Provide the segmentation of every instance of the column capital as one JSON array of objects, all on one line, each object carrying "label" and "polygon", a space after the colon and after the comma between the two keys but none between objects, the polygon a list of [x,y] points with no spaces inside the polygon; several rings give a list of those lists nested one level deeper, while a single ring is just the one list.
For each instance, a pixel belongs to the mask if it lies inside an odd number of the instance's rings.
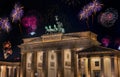
[{"label": "column capital", "polygon": [[7,66],[8,70],[9,69],[13,68],[11,66]]}]

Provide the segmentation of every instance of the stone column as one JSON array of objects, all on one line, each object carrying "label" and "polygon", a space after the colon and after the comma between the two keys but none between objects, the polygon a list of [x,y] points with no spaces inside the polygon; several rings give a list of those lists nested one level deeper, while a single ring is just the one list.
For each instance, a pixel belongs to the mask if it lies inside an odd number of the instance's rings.
[{"label": "stone column", "polygon": [[[71,54],[72,56],[71,51],[70,49],[64,49],[63,54],[63,63],[64,75],[63,77],[72,77],[71,66]],[[73,60],[73,62],[74,62],[74,61]]]},{"label": "stone column", "polygon": [[60,59],[61,64],[60,73],[60,77],[64,77],[64,51],[65,50],[61,49],[61,61]]},{"label": "stone column", "polygon": [[78,77],[80,77],[81,73],[80,75],[80,58],[78,58]]},{"label": "stone column", "polygon": [[111,56],[111,75],[114,76],[115,74],[115,69],[114,71],[115,68],[114,59],[115,61],[114,56]]},{"label": "stone column", "polygon": [[12,67],[10,66],[6,67],[8,68],[8,77],[11,77],[12,71],[11,73]]},{"label": "stone column", "polygon": [[17,70],[17,74],[16,72],[17,76],[18,77],[20,77],[20,69],[18,65],[17,68],[16,67]]},{"label": "stone column", "polygon": [[27,77],[25,76],[26,70],[25,72],[26,68],[26,57],[25,53],[21,52],[21,58],[20,71],[20,77]]},{"label": "stone column", "polygon": [[111,62],[112,72],[112,77],[118,77],[118,66],[117,68],[118,64],[117,61],[117,57],[115,56],[111,58]]},{"label": "stone column", "polygon": [[1,71],[0,72],[0,77],[4,77],[2,75],[2,66],[0,66]]},{"label": "stone column", "polygon": [[16,77],[15,75],[16,69],[15,71],[16,67],[13,66],[12,69],[12,77]]},{"label": "stone column", "polygon": [[88,58],[88,77],[90,77],[91,73],[91,60],[89,56]]},{"label": "stone column", "polygon": [[72,55],[71,60],[72,58],[71,62],[71,66],[72,72],[71,70],[72,74],[71,77],[78,77],[79,76],[79,72],[78,67],[79,69],[78,64],[78,53],[77,55],[75,51],[73,51],[71,57]]},{"label": "stone column", "polygon": [[85,67],[86,75],[88,77],[89,77],[88,66],[88,58],[86,57]]},{"label": "stone column", "polygon": [[88,69],[89,71],[88,64],[88,58],[87,57],[83,57],[82,59],[81,57],[81,68],[82,72],[81,70],[82,76],[86,75],[84,76],[89,77],[89,74]]},{"label": "stone column", "polygon": [[76,59],[76,65],[77,69],[76,67],[77,71],[77,77],[79,77],[79,72],[78,74],[79,70],[78,61],[79,61],[78,58],[78,54],[74,53],[77,55],[75,55]]},{"label": "stone column", "polygon": [[112,74],[111,69],[111,57],[109,56],[104,56],[104,77],[112,77],[112,75],[111,72]]},{"label": "stone column", "polygon": [[31,64],[32,64],[33,70],[32,68],[33,72],[33,77],[37,77],[38,76],[37,67],[37,53],[38,52],[34,51],[33,56],[33,60]]},{"label": "stone column", "polygon": [[44,77],[47,77],[48,75],[48,51],[46,50],[44,54],[44,58],[43,63],[44,63],[43,67]]},{"label": "stone column", "polygon": [[83,76],[87,77],[91,76],[89,74],[89,69],[90,71],[89,67],[91,67],[87,65],[89,64],[88,61],[89,59],[86,57],[82,57],[80,60],[80,70],[81,72],[80,77],[84,77]]},{"label": "stone column", "polygon": [[6,66],[1,66],[1,77],[6,77]]},{"label": "stone column", "polygon": [[118,58],[118,69],[119,67],[118,71],[119,75],[118,77],[120,77],[120,58]]},{"label": "stone column", "polygon": [[2,77],[2,76],[1,73],[2,75],[2,70],[0,65],[0,77]]},{"label": "stone column", "polygon": [[[26,71],[26,76],[25,77],[34,77],[34,70],[33,70],[34,69],[34,56],[33,56],[33,52],[28,52],[28,53],[26,53],[26,63],[25,63],[25,66],[26,66],[25,72]],[[23,77],[24,77],[24,76]]]},{"label": "stone column", "polygon": [[101,58],[101,77],[104,77],[104,64],[103,57],[99,57]]},{"label": "stone column", "polygon": [[38,77],[43,77],[43,73],[44,75],[43,70],[43,51],[38,51],[37,54],[36,58],[37,56],[37,69]]},{"label": "stone column", "polygon": [[57,77],[57,55],[55,51],[56,50],[51,50],[49,51],[48,52],[48,77]]},{"label": "stone column", "polygon": [[82,58],[80,58],[80,69],[81,71],[80,74],[81,72],[80,77],[84,77],[82,76],[85,75],[85,60],[82,56]]}]

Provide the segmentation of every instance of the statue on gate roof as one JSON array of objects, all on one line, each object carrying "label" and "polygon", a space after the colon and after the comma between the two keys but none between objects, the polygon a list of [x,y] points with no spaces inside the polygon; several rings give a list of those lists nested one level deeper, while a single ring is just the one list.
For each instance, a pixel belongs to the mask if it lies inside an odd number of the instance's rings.
[{"label": "statue on gate roof", "polygon": [[45,26],[46,32],[47,34],[56,33],[65,33],[65,31],[63,27],[63,23],[59,21],[58,16],[55,16],[56,25],[55,23],[52,27],[51,25]]}]

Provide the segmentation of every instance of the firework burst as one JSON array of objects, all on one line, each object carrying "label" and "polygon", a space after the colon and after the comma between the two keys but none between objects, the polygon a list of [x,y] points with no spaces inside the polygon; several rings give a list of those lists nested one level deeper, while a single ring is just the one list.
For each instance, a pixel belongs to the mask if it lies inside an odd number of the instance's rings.
[{"label": "firework burst", "polygon": [[23,7],[18,4],[15,4],[14,8],[11,13],[12,21],[13,22],[15,22],[19,20],[20,22],[20,20],[23,15],[24,11],[23,12]]},{"label": "firework burst", "polygon": [[29,33],[35,31],[37,27],[37,20],[36,16],[27,16],[23,18],[22,21],[23,26],[27,28],[27,32]]},{"label": "firework burst", "polygon": [[103,46],[108,47],[110,43],[110,39],[108,37],[104,37],[104,39],[103,37],[101,41],[103,45]]},{"label": "firework burst", "polygon": [[80,12],[79,14],[80,18],[80,21],[82,19],[86,19],[94,13],[95,13],[101,10],[102,8],[102,3],[101,5],[98,1],[94,0],[96,1],[91,2],[85,6],[83,8]]},{"label": "firework burst", "polygon": [[5,60],[6,59],[11,55],[12,55],[13,51],[12,50],[12,46],[10,42],[8,41],[6,42],[4,42],[3,44],[4,56]]},{"label": "firework burst", "polygon": [[103,13],[99,16],[98,20],[101,25],[105,27],[112,27],[118,18],[118,14],[117,10],[113,9],[114,8],[110,8],[108,9]]},{"label": "firework burst", "polygon": [[9,32],[11,28],[10,23],[8,19],[9,18],[1,18],[0,21],[0,25],[1,29],[7,32]]}]

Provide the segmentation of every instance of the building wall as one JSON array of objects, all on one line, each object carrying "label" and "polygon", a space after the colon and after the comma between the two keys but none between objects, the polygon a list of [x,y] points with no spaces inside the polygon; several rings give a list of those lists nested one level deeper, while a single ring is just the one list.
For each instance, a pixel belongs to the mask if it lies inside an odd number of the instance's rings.
[{"label": "building wall", "polygon": [[[119,67],[120,62],[120,58],[116,57],[118,56],[104,56],[102,57],[98,55],[96,56],[91,55],[90,57],[86,57],[82,56],[84,57],[81,56],[79,59],[79,76],[82,77],[120,77],[117,75],[120,75],[120,65]],[[116,59],[118,58],[118,60]]]},{"label": "building wall", "polygon": [[91,77],[94,77],[97,72],[100,73],[101,67],[101,62],[100,57],[91,57]]},{"label": "building wall", "polygon": [[20,63],[8,62],[2,62],[1,60],[0,65],[0,77],[20,77]]},{"label": "building wall", "polygon": [[[119,57],[115,55],[113,56],[108,55],[98,56],[101,54],[97,55],[91,55],[91,54],[87,56],[82,56],[78,59],[77,54],[75,52],[68,48],[64,48],[66,49],[52,50],[50,49],[42,51],[32,52],[24,53],[24,56],[26,53],[26,60],[22,61],[23,65],[25,62],[26,68],[21,67],[24,73],[24,70],[26,70],[26,74],[25,72],[21,77],[53,77],[119,77],[120,73],[120,68],[119,66],[120,62],[120,58],[117,58]],[[79,63],[76,62],[78,62],[77,60],[79,60]],[[75,64],[79,64],[78,66]],[[36,53],[36,57],[35,54],[35,52]],[[79,71],[76,70],[79,69]],[[37,65],[34,64],[36,63]],[[38,68],[33,68],[36,67]],[[37,69],[37,73],[36,71]],[[27,75],[24,75],[25,74]]]},{"label": "building wall", "polygon": [[[23,61],[26,61],[22,63],[26,63],[26,68],[23,68],[23,71],[26,70],[26,74],[25,76],[23,75],[22,77],[40,77],[120,77],[117,75],[120,75],[120,68],[119,66],[120,62],[120,58],[116,57],[118,56],[113,56],[105,55],[101,57],[102,56],[96,55],[89,55],[89,57],[87,56],[82,56],[78,59],[77,54],[72,52],[76,52],[68,48],[67,49],[65,48],[66,49],[56,50],[51,50],[37,51],[37,53],[36,56],[34,55],[36,52],[31,52],[25,53],[26,55],[26,60]],[[37,63],[37,66],[35,66],[35,63]],[[78,63],[77,58],[79,61],[79,63]],[[78,66],[75,64],[79,64]],[[76,70],[79,69],[79,71]],[[78,74],[76,73],[77,71],[78,73]],[[33,68],[36,67],[38,68]],[[37,73],[36,71],[37,69]],[[74,55],[75,54],[77,55]]]},{"label": "building wall", "polygon": [[[20,45],[22,54],[21,57],[22,62],[21,63],[21,77],[117,77],[118,75],[119,74],[115,72],[118,70],[116,66],[115,68],[117,62],[120,64],[120,60],[118,61],[115,57],[113,58],[107,54],[99,53],[98,55],[93,55],[91,54],[96,54],[96,51],[91,53],[92,52],[88,52],[88,56],[87,54],[86,56],[87,52],[83,53],[83,55],[78,58],[79,54],[75,53],[78,52],[79,52],[92,46],[97,46],[101,44],[97,41],[97,37],[96,34],[93,33],[88,31],[88,32],[71,33],[65,34],[47,34],[40,37],[34,38],[23,39],[24,43]],[[32,56],[32,59],[30,59],[31,57],[29,56]],[[102,58],[100,55],[102,54]],[[120,68],[119,66],[119,70],[120,72]],[[100,50],[98,49],[97,49],[98,51]],[[106,53],[106,51],[104,52]],[[30,68],[29,66],[30,64]]]},{"label": "building wall", "polygon": [[[34,50],[34,52],[30,52],[24,53],[24,59],[25,59],[27,60],[23,60],[21,64],[23,64],[20,66],[25,66],[25,68],[21,67],[23,72],[24,73],[20,76],[23,77],[38,77],[36,76],[41,77],[74,77],[74,71],[72,71],[72,67],[75,68],[73,67],[75,66],[71,66],[71,62],[75,62],[70,60],[72,60],[71,55],[72,57],[72,51],[69,49],[62,49],[60,50],[51,50],[37,51],[37,53]],[[35,67],[35,62],[38,65],[36,66]],[[35,57],[35,52],[36,54],[36,55]],[[35,68],[36,67],[38,68]]]}]

